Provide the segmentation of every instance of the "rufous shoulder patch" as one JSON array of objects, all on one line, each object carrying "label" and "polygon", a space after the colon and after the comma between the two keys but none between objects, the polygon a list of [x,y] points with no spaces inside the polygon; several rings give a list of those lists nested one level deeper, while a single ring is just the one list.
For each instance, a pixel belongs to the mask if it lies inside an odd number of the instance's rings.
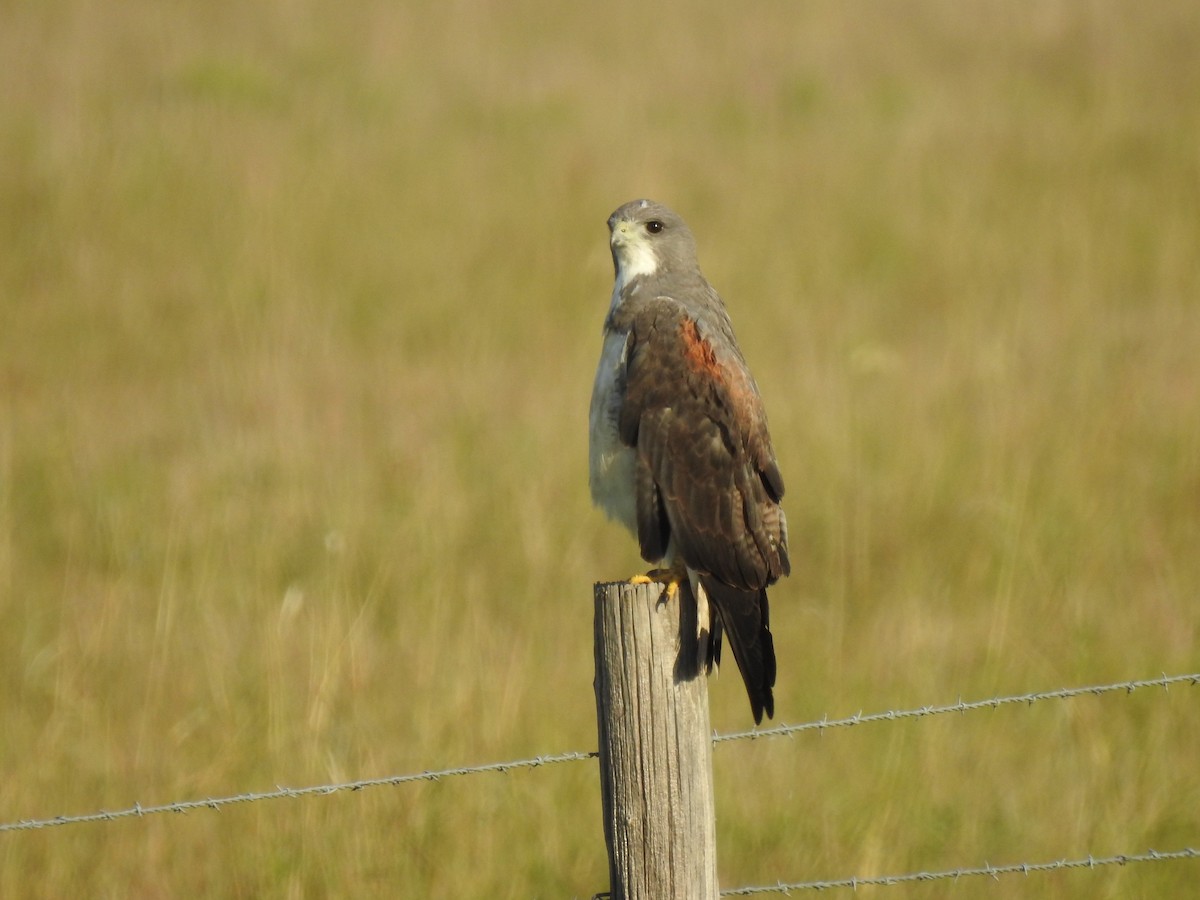
[{"label": "rufous shoulder patch", "polygon": [[697,323],[689,318],[685,318],[681,324],[680,329],[684,347],[685,359],[690,367],[700,373],[717,380],[723,380],[723,371],[716,358],[715,353],[710,343],[701,336]]}]

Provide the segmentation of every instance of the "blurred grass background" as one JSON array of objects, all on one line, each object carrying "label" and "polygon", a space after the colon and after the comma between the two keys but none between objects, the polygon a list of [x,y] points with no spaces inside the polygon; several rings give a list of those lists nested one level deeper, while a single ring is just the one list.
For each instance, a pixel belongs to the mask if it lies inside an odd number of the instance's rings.
[{"label": "blurred grass background", "polygon": [[[640,570],[634,542],[590,508],[586,490],[586,409],[611,277],[604,219],[623,200],[653,195],[687,217],[762,388],[787,481],[795,574],[773,592],[782,721],[1197,670],[1200,573],[1200,6],[1190,2],[791,4],[382,3],[2,0],[0,13],[0,627],[0,821],[84,812],[594,748],[590,583]],[[1200,830],[1197,694],[1184,688],[716,749],[721,883],[731,886],[1195,846]],[[0,895],[7,897],[583,897],[608,886],[594,764],[0,837]],[[1006,881],[1004,890],[1037,897],[1168,897],[1194,889],[1196,864],[1184,861]],[[736,675],[711,684],[714,727],[740,731],[750,717]],[[907,897],[971,895],[965,885],[892,888]]]}]

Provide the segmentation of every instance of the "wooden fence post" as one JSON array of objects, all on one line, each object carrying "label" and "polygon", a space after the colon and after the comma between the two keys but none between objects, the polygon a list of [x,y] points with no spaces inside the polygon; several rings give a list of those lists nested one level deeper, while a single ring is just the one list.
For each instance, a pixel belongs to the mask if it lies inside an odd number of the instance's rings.
[{"label": "wooden fence post", "polygon": [[605,836],[609,858],[611,900],[716,900],[718,893],[711,758],[712,746],[706,680],[698,665],[695,604],[685,583],[676,598],[666,603],[662,584],[598,583],[595,587],[595,689],[598,720],[600,768]]}]

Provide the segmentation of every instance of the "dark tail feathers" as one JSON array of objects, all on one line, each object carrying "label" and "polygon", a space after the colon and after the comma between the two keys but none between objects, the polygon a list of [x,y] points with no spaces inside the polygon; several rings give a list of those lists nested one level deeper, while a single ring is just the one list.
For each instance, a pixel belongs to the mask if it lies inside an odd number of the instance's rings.
[{"label": "dark tail feathers", "polygon": [[742,590],[728,586],[707,575],[701,575],[700,580],[716,614],[712,627],[712,640],[709,663],[719,663],[722,631],[728,634],[729,643],[747,690],[756,724],[761,723],[764,712],[769,717],[773,717],[774,709],[773,688],[776,676],[776,661],[772,638],[769,628],[769,611],[766,590]]}]

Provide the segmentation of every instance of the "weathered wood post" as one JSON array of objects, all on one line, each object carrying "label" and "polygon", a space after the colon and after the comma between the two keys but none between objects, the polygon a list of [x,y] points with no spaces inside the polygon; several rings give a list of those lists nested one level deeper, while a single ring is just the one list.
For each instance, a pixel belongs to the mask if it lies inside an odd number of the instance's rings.
[{"label": "weathered wood post", "polygon": [[711,758],[712,745],[706,683],[697,655],[695,604],[685,584],[675,599],[666,602],[663,584],[596,583],[595,588],[595,689],[598,719],[600,771],[606,844],[608,848],[611,900],[716,900],[718,893]]}]

